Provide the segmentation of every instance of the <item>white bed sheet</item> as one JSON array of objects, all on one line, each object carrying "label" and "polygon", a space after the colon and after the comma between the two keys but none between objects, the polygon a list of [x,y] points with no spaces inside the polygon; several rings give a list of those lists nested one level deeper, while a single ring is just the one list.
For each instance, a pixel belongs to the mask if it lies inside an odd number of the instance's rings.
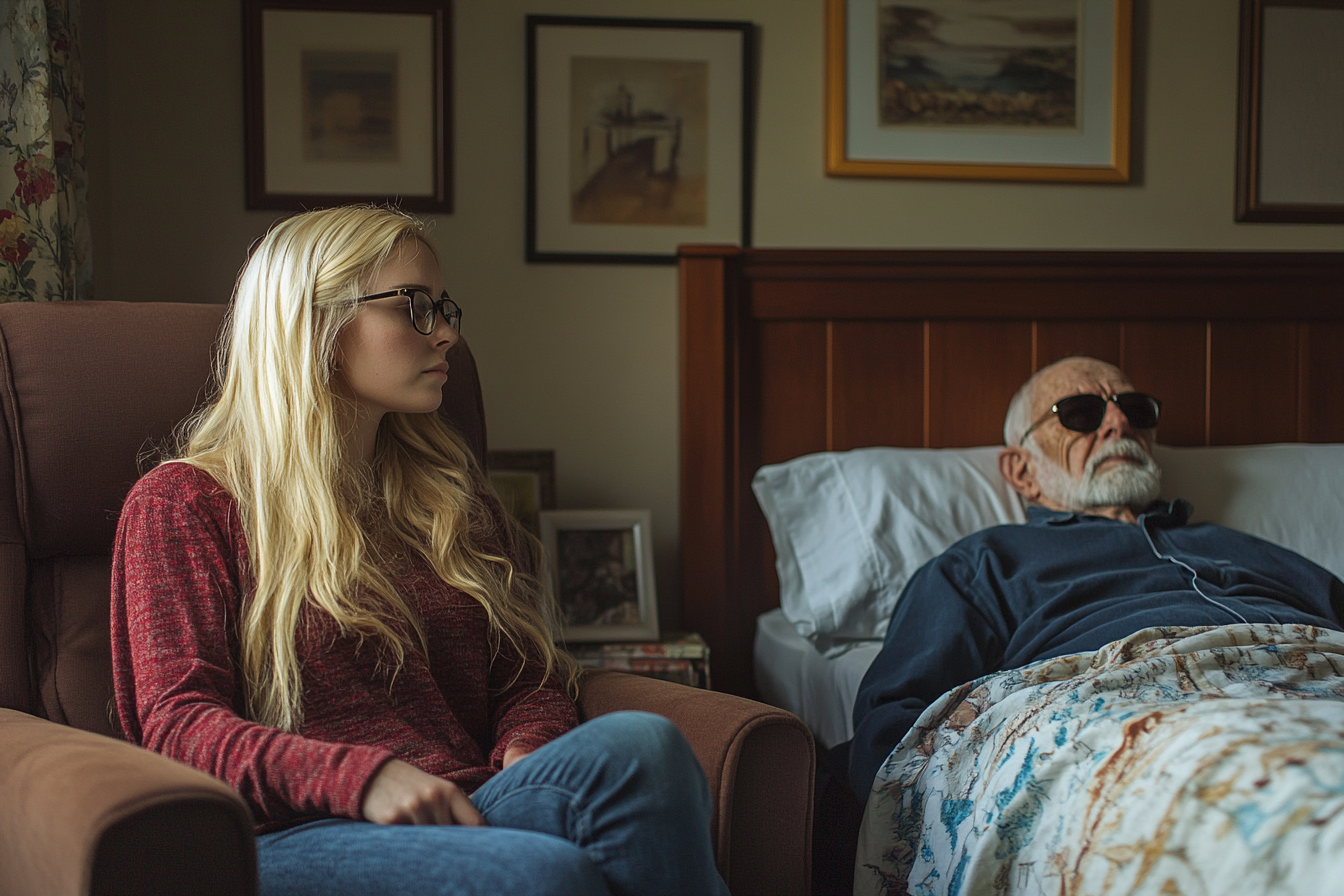
[{"label": "white bed sheet", "polygon": [[852,709],[862,677],[880,649],[882,640],[856,642],[851,649],[833,658],[824,657],[785,617],[781,609],[777,608],[758,616],[754,645],[754,668],[757,687],[766,702],[794,713],[810,727],[820,749],[827,749],[852,738]]}]

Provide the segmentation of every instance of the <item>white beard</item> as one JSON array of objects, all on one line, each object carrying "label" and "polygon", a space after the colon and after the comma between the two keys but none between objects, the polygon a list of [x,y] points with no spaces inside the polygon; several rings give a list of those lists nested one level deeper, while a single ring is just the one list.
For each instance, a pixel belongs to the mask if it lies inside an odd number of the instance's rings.
[{"label": "white beard", "polygon": [[[1043,496],[1070,510],[1085,511],[1093,508],[1123,506],[1135,510],[1141,510],[1158,498],[1161,480],[1161,469],[1137,440],[1121,439],[1103,446],[1090,458],[1081,474],[1075,479],[1055,462],[1031,446],[1032,453],[1037,459],[1036,469],[1037,481]],[[1117,456],[1128,457],[1140,462],[1117,464],[1099,473],[1096,468],[1106,459]]]}]

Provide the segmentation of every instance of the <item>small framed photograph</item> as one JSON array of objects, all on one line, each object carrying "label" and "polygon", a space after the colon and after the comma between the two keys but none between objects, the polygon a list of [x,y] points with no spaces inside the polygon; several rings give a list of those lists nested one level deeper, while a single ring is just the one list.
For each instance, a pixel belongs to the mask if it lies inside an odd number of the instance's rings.
[{"label": "small framed photograph", "polygon": [[527,193],[526,258],[531,262],[674,263],[679,244],[714,242],[750,245],[753,26],[748,22],[607,18],[533,15],[527,17]]},{"label": "small framed photograph", "polygon": [[540,539],[540,511],[554,509],[556,505],[554,450],[489,450],[488,455],[488,478],[505,508],[521,525]]},{"label": "small framed photograph", "polygon": [[852,176],[1123,183],[1129,180],[1132,31],[1132,0],[826,0],[826,170],[829,175]]},{"label": "small framed photograph", "polygon": [[451,10],[449,0],[243,0],[247,208],[297,210],[361,201],[394,203],[411,211],[452,212],[450,51]]},{"label": "small framed photograph", "polygon": [[659,631],[654,577],[650,510],[561,510],[540,512],[540,526],[563,624],[563,639],[568,643],[658,641]]},{"label": "small framed photograph", "polygon": [[1344,0],[1242,0],[1240,31],[1236,220],[1240,222],[1344,223],[1344,53]]}]

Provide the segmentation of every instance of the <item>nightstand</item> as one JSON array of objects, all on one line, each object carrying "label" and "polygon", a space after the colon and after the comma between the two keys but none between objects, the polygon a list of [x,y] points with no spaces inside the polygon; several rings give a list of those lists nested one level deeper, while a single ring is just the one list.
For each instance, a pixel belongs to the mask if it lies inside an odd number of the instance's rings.
[{"label": "nightstand", "polygon": [[671,633],[659,642],[605,643],[586,643],[570,645],[568,649],[581,666],[625,672],[706,689],[711,689],[709,647],[700,635],[695,633]]}]

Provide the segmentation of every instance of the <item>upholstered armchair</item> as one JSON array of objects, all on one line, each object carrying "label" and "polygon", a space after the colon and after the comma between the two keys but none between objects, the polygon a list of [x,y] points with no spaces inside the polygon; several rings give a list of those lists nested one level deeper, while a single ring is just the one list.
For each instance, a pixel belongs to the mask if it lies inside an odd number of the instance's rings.
[{"label": "upholstered armchair", "polygon": [[[250,894],[256,891],[254,827],[246,804],[223,782],[123,741],[112,713],[109,632],[109,560],[119,507],[138,474],[138,463],[205,396],[223,305],[85,302],[0,305],[0,683],[0,896],[124,893]],[[588,717],[619,709],[645,709],[670,717],[689,738],[707,774],[716,807],[713,835],[720,868],[734,893],[803,893],[809,881],[813,746],[809,731],[793,715],[740,698],[617,673],[595,673],[583,682],[580,710]],[[485,457],[486,435],[479,380],[469,348],[462,342],[453,351],[443,410],[480,458]]]}]

